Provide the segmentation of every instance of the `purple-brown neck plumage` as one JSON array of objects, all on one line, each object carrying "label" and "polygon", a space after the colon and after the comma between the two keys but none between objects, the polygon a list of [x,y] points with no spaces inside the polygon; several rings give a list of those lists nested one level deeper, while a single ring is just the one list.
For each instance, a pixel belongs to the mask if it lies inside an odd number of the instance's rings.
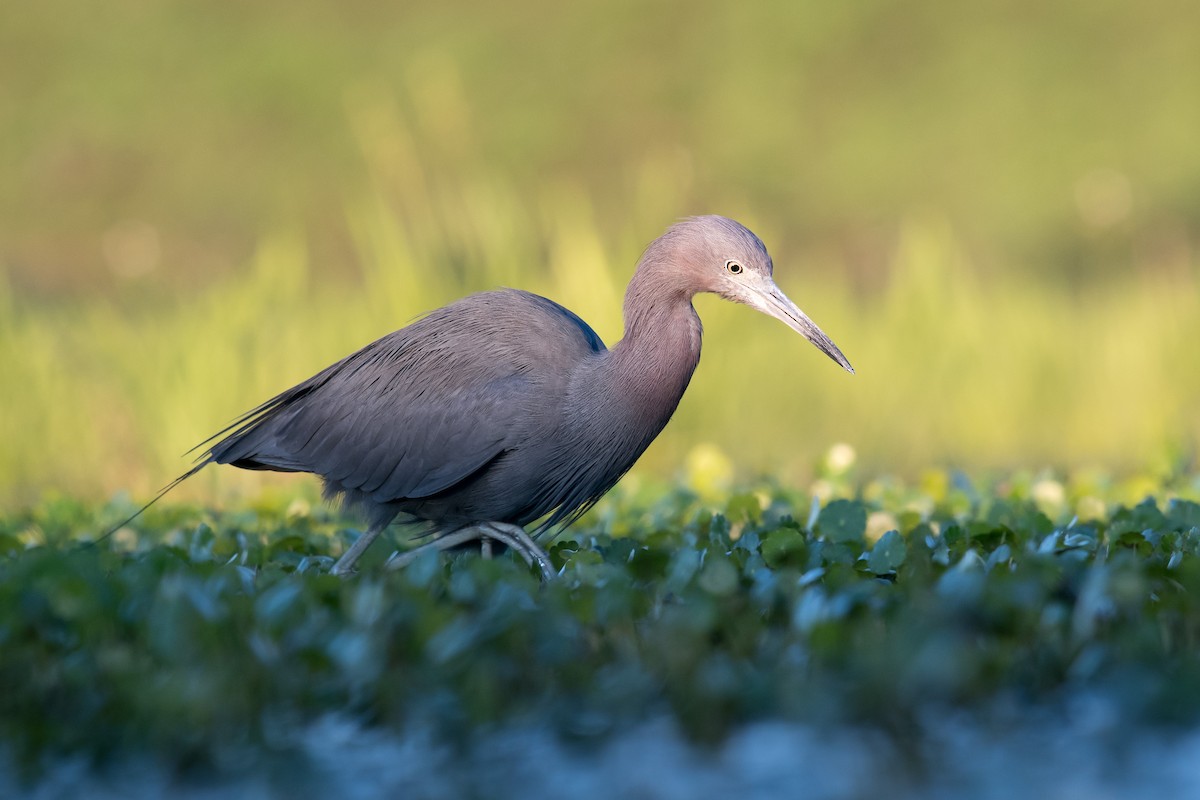
[{"label": "purple-brown neck plumage", "polygon": [[620,384],[631,396],[644,403],[647,413],[662,417],[663,425],[673,412],[689,382],[700,356],[702,331],[701,322],[690,301],[697,290],[687,279],[687,273],[666,254],[658,254],[653,246],[642,258],[626,292],[624,304],[625,330],[623,339],[612,347],[610,371],[611,379]]}]

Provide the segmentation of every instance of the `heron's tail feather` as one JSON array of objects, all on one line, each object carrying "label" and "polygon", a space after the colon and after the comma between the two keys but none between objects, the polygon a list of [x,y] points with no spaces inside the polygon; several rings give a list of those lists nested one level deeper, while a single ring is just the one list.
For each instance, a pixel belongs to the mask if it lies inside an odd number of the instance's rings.
[{"label": "heron's tail feather", "polygon": [[213,461],[210,457],[201,461],[195,466],[172,481],[159,491],[151,500],[141,507],[132,515],[108,530],[98,538],[89,543],[93,545],[103,541],[120,529],[130,523],[183,481],[191,477]]}]

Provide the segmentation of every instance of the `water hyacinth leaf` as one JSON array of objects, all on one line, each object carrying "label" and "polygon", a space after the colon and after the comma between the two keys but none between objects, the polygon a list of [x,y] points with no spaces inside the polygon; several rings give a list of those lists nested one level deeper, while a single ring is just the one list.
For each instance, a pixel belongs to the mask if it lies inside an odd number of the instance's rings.
[{"label": "water hyacinth leaf", "polygon": [[824,568],[819,567],[808,570],[801,575],[797,582],[799,586],[807,586],[823,578],[826,572]]},{"label": "water hyacinth leaf", "polygon": [[1154,498],[1148,497],[1140,503],[1132,508],[1123,508],[1114,513],[1112,520],[1112,528],[1122,532],[1129,531],[1160,530],[1168,527],[1168,520],[1159,509],[1158,505]]},{"label": "water hyacinth leaf", "polygon": [[767,567],[757,547],[753,550],[732,550],[730,554],[731,561],[742,576],[748,578],[752,577],[758,572]]},{"label": "water hyacinth leaf", "polygon": [[430,638],[426,646],[426,653],[433,663],[441,665],[465,654],[472,649],[481,636],[479,625],[475,620],[464,617],[457,617]]},{"label": "water hyacinth leaf", "polygon": [[671,560],[666,579],[667,586],[674,591],[680,590],[690,582],[700,567],[701,563],[701,553],[693,548],[681,548]]},{"label": "water hyacinth leaf", "polygon": [[666,549],[655,547],[643,547],[635,549],[632,553],[628,566],[630,573],[635,579],[645,581],[663,578],[671,558],[671,553]]},{"label": "water hyacinth leaf", "polygon": [[1113,545],[1119,548],[1131,550],[1141,556],[1149,555],[1153,549],[1151,545],[1140,532],[1127,531],[1120,534],[1111,540]]},{"label": "water hyacinth leaf", "polygon": [[942,529],[940,537],[948,549],[956,549],[965,542],[966,536],[961,526],[956,523],[952,523],[947,525]]},{"label": "water hyacinth leaf", "polygon": [[635,551],[640,546],[635,540],[628,538],[620,538],[606,541],[603,546],[604,550],[604,558],[606,562],[614,564],[628,564],[632,559]]},{"label": "water hyacinth leaf", "polygon": [[216,543],[216,538],[212,529],[205,523],[200,523],[188,538],[188,551],[189,557],[193,562],[214,561],[214,547]]},{"label": "water hyacinth leaf", "polygon": [[[396,574],[370,565],[347,581],[326,574],[348,521],[314,515],[296,527],[282,521],[283,509],[215,516],[210,559],[191,560],[195,517],[153,510],[136,550],[104,542],[71,552],[46,543],[25,518],[0,516],[0,533],[21,545],[0,560],[0,747],[38,735],[37,752],[108,753],[116,749],[177,763],[239,749],[245,759],[278,752],[313,716],[362,714],[381,736],[412,730],[455,737],[527,724],[539,732],[614,736],[662,715],[690,740],[735,741],[745,723],[905,725],[949,704],[971,714],[1006,696],[1038,708],[1082,688],[1106,707],[1106,727],[1167,718],[1200,725],[1200,671],[1195,668],[1196,621],[1200,615],[1200,526],[1183,527],[1194,509],[1166,499],[1200,490],[1197,482],[1135,509],[1090,488],[1110,505],[1109,516],[1047,531],[1006,486],[1004,520],[982,518],[998,499],[984,489],[976,511],[950,512],[891,484],[861,490],[873,511],[890,514],[899,524],[869,545],[828,535],[829,511],[817,537],[766,514],[746,521],[736,542],[722,539],[723,527],[683,494],[666,492],[651,514],[615,500],[550,548],[563,573],[544,586],[511,554],[484,561],[473,553],[427,555]],[[1159,507],[1165,523],[1130,528],[1130,519],[1150,520]],[[790,512],[803,520],[807,497]]]},{"label": "water hyacinth leaf", "polygon": [[1068,549],[1076,549],[1095,550],[1097,543],[1097,539],[1093,531],[1089,528],[1077,528],[1068,530],[1062,537],[1062,547]]},{"label": "water hyacinth leaf", "polygon": [[342,669],[352,674],[356,673],[364,678],[371,677],[376,671],[376,661],[373,657],[371,640],[362,631],[344,630],[337,634],[328,642],[326,650],[330,657]]},{"label": "water hyacinth leaf", "polygon": [[757,570],[752,574],[752,581],[749,593],[753,601],[760,609],[764,610],[776,600],[779,583],[776,574],[771,570],[765,567]]},{"label": "water hyacinth leaf", "polygon": [[763,540],[760,549],[761,554],[767,565],[776,570],[785,566],[801,567],[805,564],[807,556],[807,547],[805,538],[799,531],[789,528],[781,528],[770,532]]},{"label": "water hyacinth leaf", "polygon": [[288,616],[293,606],[302,596],[302,585],[297,581],[281,581],[259,595],[256,604],[258,617],[269,624],[274,624],[281,621]]},{"label": "water hyacinth leaf", "polygon": [[972,546],[984,548],[989,550],[1001,544],[1010,535],[1010,529],[1003,525],[998,525],[990,521],[977,521],[968,524],[966,529],[967,537]]},{"label": "water hyacinth leaf", "polygon": [[356,586],[349,596],[349,601],[347,610],[348,620],[353,624],[363,627],[369,627],[377,622],[383,613],[387,603],[385,588],[379,583],[364,580]]},{"label": "water hyacinth leaf", "polygon": [[820,501],[817,496],[813,496],[811,500],[809,511],[805,524],[805,528],[810,531],[814,531],[821,510]]},{"label": "water hyacinth leaf", "polygon": [[985,568],[989,572],[998,565],[1010,562],[1012,558],[1012,548],[1007,544],[1002,544],[991,553],[986,560]]},{"label": "water hyacinth leaf", "polygon": [[959,562],[945,572],[936,582],[936,592],[948,601],[973,605],[983,593],[985,586],[985,563],[975,550],[968,550]]},{"label": "water hyacinth leaf", "polygon": [[294,534],[280,537],[270,543],[267,548],[267,554],[268,558],[276,558],[282,553],[290,551],[303,554],[309,549],[308,543],[303,537]]},{"label": "water hyacinth leaf", "polygon": [[818,541],[812,545],[810,561],[828,566],[836,565],[850,567],[858,558],[861,551],[861,545],[827,541]]},{"label": "water hyacinth leaf", "polygon": [[877,541],[872,549],[868,558],[868,569],[875,574],[880,575],[893,572],[903,564],[907,555],[907,547],[904,537],[896,531],[892,530],[887,532]]},{"label": "water hyacinth leaf", "polygon": [[743,532],[736,541],[733,546],[733,550],[744,550],[751,553],[759,552],[761,547],[761,538],[757,530],[751,529]]},{"label": "water hyacinth leaf", "polygon": [[1156,546],[1162,552],[1169,552],[1180,548],[1182,538],[1179,533],[1172,531],[1168,531],[1161,534]]},{"label": "water hyacinth leaf", "polygon": [[1177,529],[1186,531],[1195,528],[1200,528],[1200,503],[1174,497],[1168,504],[1167,515],[1170,521]]},{"label": "water hyacinth leaf", "polygon": [[725,542],[729,541],[732,528],[730,520],[723,514],[717,513],[710,516],[707,521],[707,529],[710,540],[718,542]]},{"label": "water hyacinth leaf", "polygon": [[578,570],[586,567],[599,565],[605,563],[605,558],[603,554],[595,550],[588,549],[575,551],[572,555],[568,563],[568,568]]},{"label": "water hyacinth leaf", "polygon": [[868,519],[866,509],[861,502],[848,500],[835,500],[822,509],[817,519],[817,532],[832,542],[862,543]]},{"label": "water hyacinth leaf", "polygon": [[[473,601],[478,597],[479,587],[476,577],[470,569],[462,568],[452,569],[448,588],[450,597],[457,602],[465,604]],[[592,554],[599,560],[599,554]]]},{"label": "water hyacinth leaf", "polygon": [[698,584],[704,591],[717,596],[725,596],[733,593],[737,588],[739,581],[739,574],[737,569],[726,556],[710,553],[706,559],[704,565],[699,574]]},{"label": "water hyacinth leaf", "polygon": [[429,585],[442,568],[442,559],[440,554],[431,550],[421,554],[403,570],[404,577],[412,586],[425,587]]},{"label": "water hyacinth leaf", "polygon": [[792,617],[792,625],[801,632],[808,633],[819,623],[830,617],[832,613],[831,605],[828,601],[825,592],[819,587],[814,586],[806,590],[800,597],[793,610]]},{"label": "water hyacinth leaf", "polygon": [[239,565],[234,568],[235,573],[240,581],[242,592],[248,595],[253,594],[255,587],[255,581],[257,574],[255,570],[249,567]]}]

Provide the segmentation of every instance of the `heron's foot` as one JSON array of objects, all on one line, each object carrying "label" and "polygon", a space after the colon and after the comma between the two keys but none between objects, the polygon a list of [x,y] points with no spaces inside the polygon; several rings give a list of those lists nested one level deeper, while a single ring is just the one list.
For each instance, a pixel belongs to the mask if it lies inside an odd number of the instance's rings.
[{"label": "heron's foot", "polygon": [[555,574],[549,556],[523,528],[514,524],[495,522],[489,522],[480,526],[487,529],[486,538],[501,542],[522,555],[530,566],[537,566],[543,580],[547,582],[553,578]]},{"label": "heron's foot", "polygon": [[493,541],[505,545],[521,555],[529,565],[537,567],[544,582],[551,580],[554,574],[549,557],[521,527],[507,523],[487,522],[472,524],[446,533],[427,543],[404,553],[394,554],[384,565],[391,570],[401,569],[419,558],[428,550],[442,551],[454,548],[473,541],[480,541],[482,555],[490,557]]}]

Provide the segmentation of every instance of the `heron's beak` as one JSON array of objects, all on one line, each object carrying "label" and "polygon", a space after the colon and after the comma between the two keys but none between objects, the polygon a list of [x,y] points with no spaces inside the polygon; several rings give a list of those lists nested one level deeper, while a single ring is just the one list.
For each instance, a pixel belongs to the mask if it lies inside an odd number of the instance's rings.
[{"label": "heron's beak", "polygon": [[762,285],[753,287],[748,294],[748,304],[760,311],[778,319],[805,337],[824,353],[853,375],[855,370],[839,349],[819,327],[805,314],[768,278]]}]

